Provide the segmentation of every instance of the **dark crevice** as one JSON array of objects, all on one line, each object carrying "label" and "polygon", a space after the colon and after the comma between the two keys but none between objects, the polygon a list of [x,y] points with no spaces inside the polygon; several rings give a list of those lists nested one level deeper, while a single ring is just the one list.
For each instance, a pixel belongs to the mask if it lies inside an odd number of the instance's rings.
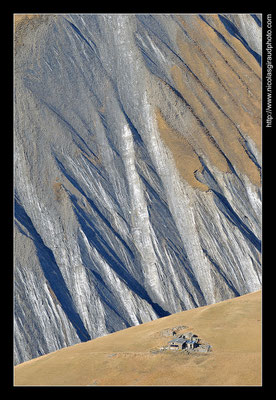
[{"label": "dark crevice", "polygon": [[261,242],[255,235],[244,223],[233,209],[227,199],[222,194],[218,192],[213,189],[209,189],[215,194],[214,199],[217,206],[227,219],[239,229],[243,236],[249,240],[256,248],[260,253],[261,251]]},{"label": "dark crevice", "polygon": [[223,280],[231,291],[232,291],[235,296],[240,296],[240,294],[235,288],[231,281],[227,278],[225,274],[221,268],[214,260],[210,255],[206,249],[202,248],[203,252],[208,259],[211,263],[215,269],[217,273],[221,276]]},{"label": "dark crevice", "polygon": [[[110,266],[116,272],[132,291],[149,303],[159,317],[169,315],[169,313],[156,303],[153,302],[148,294],[142,286],[128,271],[123,263],[112,248],[110,246],[103,237],[100,232],[91,222],[77,202],[77,198],[67,190],[71,199],[75,212],[80,224],[90,243],[94,245],[97,250],[103,257]],[[56,159],[59,166],[66,177],[87,200],[92,208],[98,215],[105,224],[121,242],[128,251],[131,257],[134,258],[135,254],[126,243],[114,229],[106,218],[91,199],[88,197],[80,186],[72,176],[68,174],[60,160]]]},{"label": "dark crevice", "polygon": [[95,43],[91,40],[92,46],[89,42],[85,37],[80,31],[77,27],[76,25],[75,25],[67,19],[65,17],[65,19],[70,25],[73,29],[78,35],[89,47],[93,52],[94,53],[98,56],[97,51],[97,47]]},{"label": "dark crevice", "polygon": [[106,241],[101,234],[97,228],[89,221],[83,211],[78,205],[73,195],[71,195],[71,200],[74,205],[75,213],[78,219],[78,221],[90,244],[95,247],[98,252],[101,256],[120,278],[126,285],[129,289],[141,298],[147,301],[151,305],[153,309],[159,317],[166,316],[170,314],[166,311],[158,304],[153,302],[148,294],[141,284],[134,278],[126,268],[124,264],[115,252]]},{"label": "dark crevice", "polygon": [[36,248],[38,258],[45,277],[59,302],[63,310],[75,329],[79,339],[83,342],[91,339],[91,338],[76,310],[73,300],[58,266],[53,253],[51,249],[45,245],[41,237],[35,228],[30,218],[16,199],[14,209],[15,213],[15,217],[25,228],[29,233],[29,237],[31,237]]},{"label": "dark crevice", "polygon": [[221,21],[228,32],[242,43],[247,50],[252,54],[259,64],[261,67],[261,56],[251,48],[247,42],[242,36],[237,28],[230,20],[219,14],[218,15],[218,16],[220,20]]},{"label": "dark crevice", "polygon": [[[68,180],[85,198],[95,213],[99,216],[101,220],[105,225],[113,234],[123,245],[125,247],[132,259],[134,259],[134,255],[132,251],[128,245],[125,241],[117,232],[112,226],[108,220],[100,210],[98,206],[96,205],[92,199],[88,197],[78,183],[66,170],[61,162],[61,161],[56,158],[59,167],[62,171],[65,176]],[[76,198],[68,191],[70,193],[70,197],[74,200],[74,204],[77,204]]]},{"label": "dark crevice", "polygon": [[183,101],[185,105],[190,111],[196,120],[197,122],[201,127],[203,131],[208,138],[209,141],[214,145],[224,158],[226,161],[229,168],[231,172],[237,176],[239,178],[236,172],[234,167],[231,162],[226,155],[221,149],[215,139],[211,134],[207,127],[205,125],[202,121],[197,115],[190,104],[188,102],[177,89],[172,86],[169,83],[165,82],[164,83],[169,86],[174,93]]}]

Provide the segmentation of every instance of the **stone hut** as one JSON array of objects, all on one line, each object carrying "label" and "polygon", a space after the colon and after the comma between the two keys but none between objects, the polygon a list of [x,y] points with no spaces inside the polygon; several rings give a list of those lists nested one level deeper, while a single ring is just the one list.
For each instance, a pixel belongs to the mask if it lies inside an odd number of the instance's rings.
[{"label": "stone hut", "polygon": [[197,336],[192,333],[192,332],[188,332],[184,334],[184,335],[187,340],[191,340],[194,336],[195,337]]},{"label": "stone hut", "polygon": [[187,350],[193,350],[196,342],[195,340],[187,340],[186,342],[186,346]]},{"label": "stone hut", "polygon": [[168,343],[169,347],[169,349],[174,350],[182,350],[186,345],[186,339],[181,337],[172,340]]},{"label": "stone hut", "polygon": [[196,335],[191,332],[187,332],[189,333],[182,334],[172,340],[168,342],[168,348],[171,350],[184,350],[182,349],[188,350],[192,350],[197,349],[201,345],[197,344],[199,343],[199,339],[197,335]]}]

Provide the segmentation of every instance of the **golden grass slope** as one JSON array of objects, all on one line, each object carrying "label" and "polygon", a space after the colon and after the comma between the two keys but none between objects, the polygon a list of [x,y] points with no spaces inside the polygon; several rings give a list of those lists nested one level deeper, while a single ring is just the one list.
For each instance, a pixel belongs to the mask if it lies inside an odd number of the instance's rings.
[{"label": "golden grass slope", "polygon": [[[58,386],[62,385],[69,386],[95,385],[114,386],[149,386],[153,385],[180,386],[207,386],[211,385],[230,386],[258,386],[262,384],[261,371],[261,290],[246,295],[214,304],[178,313],[137,326],[113,333],[103,337],[69,347],[29,361],[16,366],[14,376],[15,386],[27,385],[32,386]],[[162,330],[174,327],[182,324],[188,328],[182,331],[191,331],[199,336],[202,340],[212,345],[212,352],[208,353],[188,354],[181,352],[165,351],[154,354],[153,349],[166,345],[170,338],[161,335]]]}]

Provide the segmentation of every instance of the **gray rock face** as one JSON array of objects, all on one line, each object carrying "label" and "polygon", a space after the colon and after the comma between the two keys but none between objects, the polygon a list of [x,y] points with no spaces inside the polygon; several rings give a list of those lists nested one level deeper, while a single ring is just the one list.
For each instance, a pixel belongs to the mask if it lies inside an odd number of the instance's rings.
[{"label": "gray rock face", "polygon": [[261,128],[260,78],[261,36],[260,17],[248,15],[181,15],[86,15],[43,16],[18,24],[15,36],[15,93],[14,97],[15,255],[14,261],[15,359],[16,364],[49,352],[176,312],[212,303],[260,289],[261,285],[260,246],[261,232],[260,148],[258,144]]}]

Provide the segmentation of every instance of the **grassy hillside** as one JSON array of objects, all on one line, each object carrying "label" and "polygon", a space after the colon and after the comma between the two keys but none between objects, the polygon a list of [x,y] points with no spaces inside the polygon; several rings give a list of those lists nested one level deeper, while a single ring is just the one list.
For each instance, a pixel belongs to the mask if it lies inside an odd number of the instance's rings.
[{"label": "grassy hillside", "polygon": [[[261,290],[243,296],[207,306],[182,312],[141,325],[129,328],[88,342],[75,345],[15,366],[15,385],[113,385],[159,385],[261,385]],[[155,352],[153,350],[165,345],[172,338],[162,336],[162,331],[167,328],[171,328],[180,325],[187,327],[183,332],[191,331],[212,346],[212,352],[208,353],[188,354],[173,351]]]}]

